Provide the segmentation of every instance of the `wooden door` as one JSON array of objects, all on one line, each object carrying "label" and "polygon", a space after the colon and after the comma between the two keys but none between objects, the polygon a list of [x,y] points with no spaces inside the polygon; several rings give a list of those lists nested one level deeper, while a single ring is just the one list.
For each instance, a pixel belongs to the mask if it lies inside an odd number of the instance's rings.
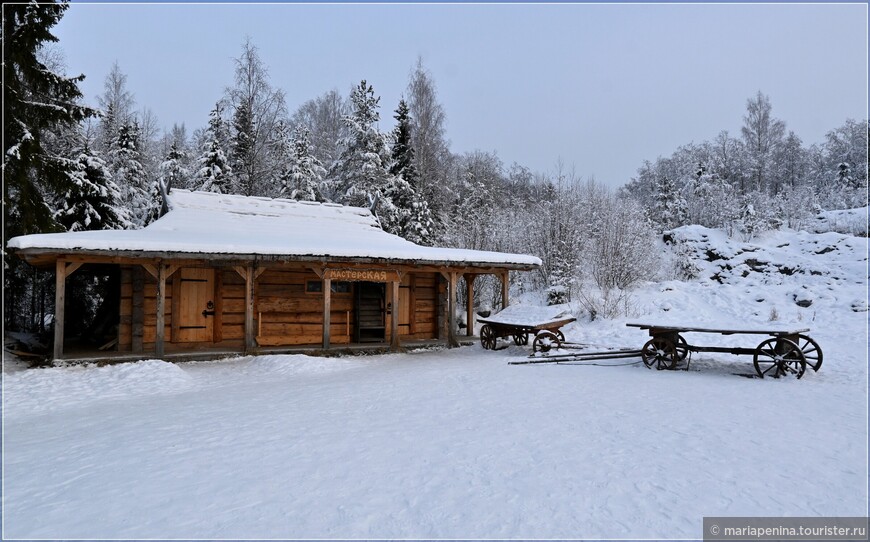
[{"label": "wooden door", "polygon": [[177,331],[173,337],[173,342],[213,342],[214,310],[214,269],[182,268],[177,271],[176,279],[179,280],[178,292],[177,312],[173,311],[173,319],[177,319],[173,326],[173,331]]}]

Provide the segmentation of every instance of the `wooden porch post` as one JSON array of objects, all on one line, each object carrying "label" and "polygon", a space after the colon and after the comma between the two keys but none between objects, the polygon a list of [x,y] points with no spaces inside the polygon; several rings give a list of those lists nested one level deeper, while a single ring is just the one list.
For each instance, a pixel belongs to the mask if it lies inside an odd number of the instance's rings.
[{"label": "wooden porch post", "polygon": [[253,320],[254,304],[254,268],[253,264],[248,264],[246,268],[245,278],[246,282],[245,295],[245,350],[246,354],[252,353],[254,349],[254,324]]},{"label": "wooden porch post", "polygon": [[502,298],[503,304],[502,309],[506,308],[509,304],[509,271],[505,271],[501,276],[502,288]]},{"label": "wooden porch post", "polygon": [[323,315],[322,348],[325,350],[329,349],[330,345],[331,308],[331,278],[324,278],[322,287],[323,291]]},{"label": "wooden porch post", "polygon": [[464,278],[466,282],[466,313],[467,311],[466,320],[466,336],[471,337],[474,333],[474,321],[473,298],[473,285],[476,275],[469,274],[465,274]]},{"label": "wooden porch post", "polygon": [[454,272],[449,272],[448,291],[448,346],[453,347],[460,346],[456,336],[456,320],[455,316],[456,296],[456,291],[458,279],[458,273]]},{"label": "wooden porch post", "polygon": [[156,357],[161,358],[164,356],[165,315],[165,298],[166,266],[160,261],[157,267],[157,282],[156,305],[156,326],[155,353]]},{"label": "wooden porch post", "polygon": [[400,347],[398,326],[400,306],[399,301],[400,281],[393,281],[391,284],[391,313],[390,324],[391,334],[390,349],[393,351],[398,351]]},{"label": "wooden porch post", "polygon": [[64,330],[65,282],[66,284],[66,262],[62,260],[58,259],[56,263],[56,292],[55,307],[54,330],[54,346],[53,359],[58,360],[62,358],[63,352]]}]

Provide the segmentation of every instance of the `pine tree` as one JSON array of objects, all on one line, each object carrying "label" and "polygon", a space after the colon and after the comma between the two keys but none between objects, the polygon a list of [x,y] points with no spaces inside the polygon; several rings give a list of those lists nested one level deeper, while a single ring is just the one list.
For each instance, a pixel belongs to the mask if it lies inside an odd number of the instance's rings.
[{"label": "pine tree", "polygon": [[223,150],[222,144],[225,134],[224,124],[221,116],[222,110],[219,102],[211,112],[202,154],[197,162],[199,167],[194,184],[197,189],[204,191],[223,193],[230,193],[232,189],[232,169]]},{"label": "pine tree", "polygon": [[112,229],[123,229],[130,226],[126,210],[121,205],[121,191],[112,180],[106,163],[85,144],[78,157],[78,169],[73,177],[74,183],[60,198],[55,218],[69,231]]},{"label": "pine tree", "polygon": [[431,244],[432,240],[433,222],[428,204],[419,192],[418,187],[419,180],[414,163],[414,150],[411,143],[411,123],[406,102],[401,99],[394,118],[398,121],[393,133],[394,141],[391,152],[392,163],[390,169],[391,176],[385,194],[395,206],[394,215],[388,219],[385,229],[390,232],[416,243],[426,245]]},{"label": "pine tree", "polygon": [[364,80],[351,93],[351,114],[344,118],[350,135],[345,139],[343,152],[330,172],[330,184],[333,191],[333,199],[340,203],[353,206],[368,207],[374,202],[378,202],[378,208],[388,212],[391,202],[385,201],[384,194],[387,187],[389,175],[386,166],[389,159],[389,153],[384,136],[378,131],[377,124],[379,117],[378,109],[379,97],[375,97],[373,87]]}]

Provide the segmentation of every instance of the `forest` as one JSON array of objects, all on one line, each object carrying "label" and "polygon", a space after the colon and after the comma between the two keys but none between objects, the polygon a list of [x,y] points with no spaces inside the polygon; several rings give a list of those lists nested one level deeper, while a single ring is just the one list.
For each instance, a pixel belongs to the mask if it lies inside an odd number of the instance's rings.
[{"label": "forest", "polygon": [[[543,265],[537,273],[511,277],[516,292],[545,291],[549,303],[577,300],[592,318],[622,314],[629,308],[631,286],[653,277],[691,279],[693,269],[659,249],[663,231],[692,223],[719,229],[748,241],[767,229],[804,229],[818,212],[867,205],[868,120],[834,119],[824,141],[806,144],[775,115],[771,101],[762,91],[748,98],[739,135],[723,131],[710,141],[686,143],[671,154],[638,164],[637,174],[616,191],[578,173],[583,164],[567,166],[555,157],[553,170],[539,173],[514,162],[509,165],[494,151],[452,152],[445,126],[448,113],[439,101],[436,79],[420,59],[411,69],[401,102],[382,105],[373,81],[350,82],[347,93],[334,88],[301,104],[287,104],[283,90],[274,87],[253,38],[244,40],[233,63],[226,66],[227,87],[199,128],[175,123],[167,131],[146,104],[138,104],[120,64],[112,65],[94,105],[87,105],[78,85],[85,75],[69,76],[51,30],[70,6],[66,3],[6,5],[3,14],[4,68],[4,244],[15,235],[45,232],[143,228],[166,211],[165,194],[175,188],[336,203],[372,208],[385,230],[419,244],[526,253],[541,257]],[[40,332],[49,326],[54,284],[53,272],[35,270],[4,251],[5,329]],[[499,287],[482,279],[475,282],[476,298],[494,307],[499,303]],[[82,279],[81,296],[99,298],[99,279]],[[97,303],[81,298],[93,317]]]}]

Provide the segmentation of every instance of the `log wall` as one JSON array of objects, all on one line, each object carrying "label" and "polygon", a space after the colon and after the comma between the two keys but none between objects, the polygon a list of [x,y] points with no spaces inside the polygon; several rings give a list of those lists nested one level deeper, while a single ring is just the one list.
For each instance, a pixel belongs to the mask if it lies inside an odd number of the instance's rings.
[{"label": "log wall", "polygon": [[[254,324],[256,343],[261,346],[320,345],[322,340],[323,292],[311,293],[306,291],[307,282],[321,280],[312,270],[296,269],[266,269],[254,283]],[[174,274],[166,281],[165,330],[166,346],[174,350],[207,347],[243,348],[245,312],[245,281],[234,269],[216,268],[215,273],[215,321],[214,342],[200,343],[174,343],[172,310],[173,280],[178,280],[179,274]],[[153,352],[155,345],[157,280],[139,266],[122,266],[118,350],[124,352]],[[439,338],[440,304],[444,294],[444,284],[437,273],[405,273],[400,288],[400,302],[393,307],[402,312],[399,329],[400,339],[430,339]],[[346,344],[352,341],[354,321],[354,296],[352,288],[350,292],[331,292],[330,330],[331,344]],[[389,316],[385,341],[390,341]]]}]

